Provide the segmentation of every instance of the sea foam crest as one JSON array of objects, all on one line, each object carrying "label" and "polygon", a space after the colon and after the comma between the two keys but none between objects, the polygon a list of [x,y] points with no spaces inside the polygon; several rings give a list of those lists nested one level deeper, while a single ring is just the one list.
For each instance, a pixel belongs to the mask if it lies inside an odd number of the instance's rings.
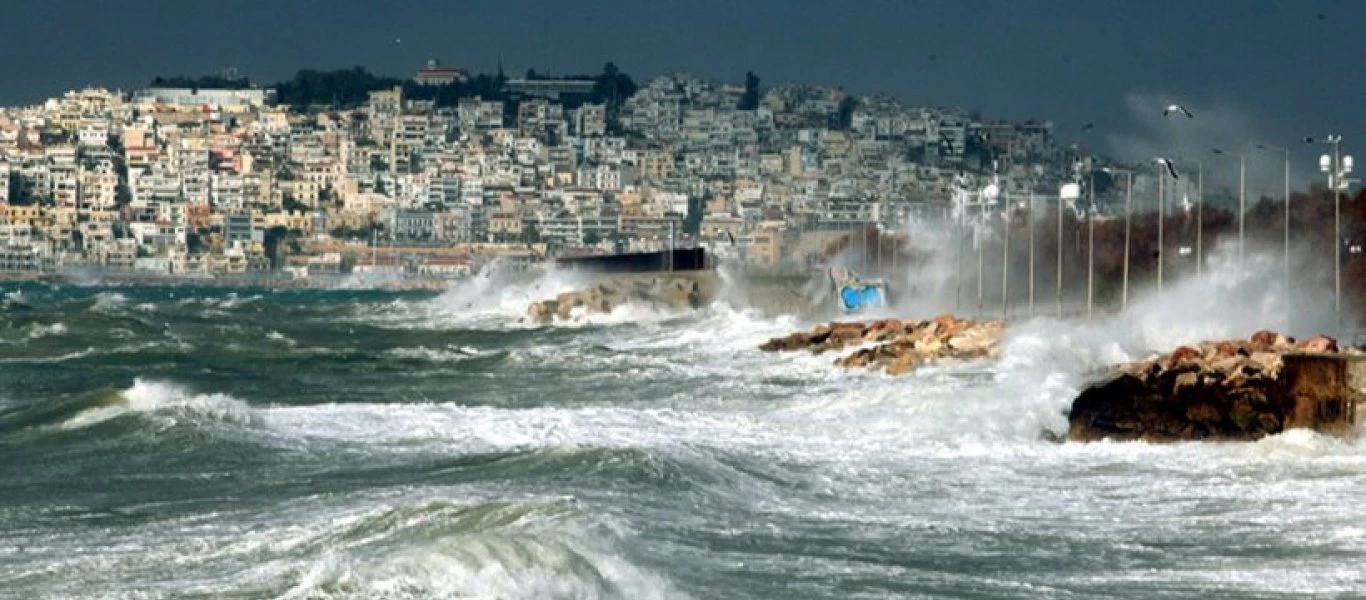
[{"label": "sea foam crest", "polygon": [[253,418],[252,411],[245,402],[225,394],[197,394],[173,383],[145,380],[137,377],[132,387],[118,393],[111,402],[83,410],[60,425],[64,429],[80,429],[128,414],[156,415],[167,420],[166,425],[174,424],[177,416],[194,420],[203,420],[245,423],[251,422]]}]

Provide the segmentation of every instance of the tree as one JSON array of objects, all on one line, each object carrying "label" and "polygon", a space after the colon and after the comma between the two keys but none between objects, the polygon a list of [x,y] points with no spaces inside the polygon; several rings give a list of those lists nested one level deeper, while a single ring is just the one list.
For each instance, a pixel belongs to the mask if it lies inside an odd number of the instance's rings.
[{"label": "tree", "polygon": [[186,242],[187,252],[190,254],[198,254],[202,252],[204,248],[204,242],[199,232],[191,231],[186,234]]},{"label": "tree", "polygon": [[537,224],[533,221],[528,221],[523,224],[521,235],[523,243],[532,244],[540,241],[540,234]]},{"label": "tree", "polygon": [[266,230],[263,235],[263,246],[266,254],[269,259],[272,270],[278,270],[283,264],[284,260],[282,243],[288,235],[288,229],[283,226],[275,226]]},{"label": "tree", "polygon": [[31,205],[34,200],[23,181],[23,175],[19,173],[13,173],[9,178],[8,184],[9,190],[8,198],[10,204],[17,206],[24,206]]},{"label": "tree", "polygon": [[591,246],[599,244],[602,240],[600,235],[595,231],[591,230],[584,233],[583,238],[583,244],[587,246]]},{"label": "tree", "polygon": [[634,81],[627,75],[621,72],[615,64],[609,61],[604,65],[602,73],[594,78],[595,84],[589,100],[596,103],[606,103],[608,128],[613,131],[619,130],[618,121],[620,106],[637,91],[637,87]]},{"label": "tree", "polygon": [[298,106],[327,105],[336,108],[358,106],[367,102],[371,91],[390,89],[404,84],[402,79],[375,76],[361,66],[333,71],[320,71],[309,69],[299,70],[293,79],[275,84],[277,101]]},{"label": "tree", "polygon": [[282,208],[287,212],[306,212],[310,210],[309,206],[299,201],[291,194],[286,193],[283,197],[282,202]]},{"label": "tree", "polygon": [[857,106],[857,100],[851,95],[847,95],[839,102],[836,118],[836,122],[833,124],[835,129],[844,130],[850,129],[852,125],[852,119],[854,111]]},{"label": "tree", "polygon": [[737,110],[754,110],[758,107],[760,95],[759,92],[760,78],[752,71],[746,72],[745,83],[745,89],[737,106]]},{"label": "tree", "polygon": [[705,209],[705,204],[702,198],[698,197],[688,197],[687,211],[682,224],[683,233],[690,235],[698,235],[700,232]]},{"label": "tree", "polygon": [[195,77],[181,76],[163,77],[159,76],[154,78],[150,85],[154,87],[185,88],[196,90],[203,88],[239,90],[251,88],[250,81],[244,77],[228,77],[221,75],[206,75]]}]

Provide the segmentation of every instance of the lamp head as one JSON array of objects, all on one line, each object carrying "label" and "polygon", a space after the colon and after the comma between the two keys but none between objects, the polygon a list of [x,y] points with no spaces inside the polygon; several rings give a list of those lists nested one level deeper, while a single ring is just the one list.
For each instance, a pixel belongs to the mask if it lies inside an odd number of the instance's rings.
[{"label": "lamp head", "polygon": [[1319,159],[1319,167],[1322,172],[1329,172],[1331,168],[1331,157],[1326,154],[1322,154]]},{"label": "lamp head", "polygon": [[1352,172],[1354,162],[1352,156],[1348,155],[1342,158],[1342,169],[1344,173],[1348,173]]}]

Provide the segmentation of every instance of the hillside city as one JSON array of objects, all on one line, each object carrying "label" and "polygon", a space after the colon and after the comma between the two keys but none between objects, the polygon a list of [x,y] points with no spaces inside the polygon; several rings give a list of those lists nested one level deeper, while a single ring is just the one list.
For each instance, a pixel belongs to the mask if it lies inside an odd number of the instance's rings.
[{"label": "hillside city", "polygon": [[887,97],[855,97],[836,87],[790,84],[763,87],[752,73],[740,84],[715,83],[684,74],[662,75],[638,87],[609,62],[602,75],[576,78],[473,76],[432,60],[405,80],[383,80],[353,69],[363,89],[337,83],[344,75],[307,72],[277,88],[254,87],[230,78],[161,79],[131,94],[89,87],[33,106],[0,110],[0,271],[36,273],[83,267],[182,277],[273,272],[302,277],[363,272],[461,278],[495,257],[520,265],[566,255],[660,249],[671,243],[708,246],[715,254],[762,267],[806,263],[828,234],[866,226],[893,227],[909,218],[944,215],[955,192],[997,182],[1004,194],[1053,193],[1076,175],[1077,152],[1058,145],[1050,122],[993,120],[966,110],[912,106]]}]

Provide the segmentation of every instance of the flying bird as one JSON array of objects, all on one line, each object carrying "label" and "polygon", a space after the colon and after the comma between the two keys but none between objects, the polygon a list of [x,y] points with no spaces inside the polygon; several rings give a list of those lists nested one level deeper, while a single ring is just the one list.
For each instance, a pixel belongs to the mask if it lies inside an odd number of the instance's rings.
[{"label": "flying bird", "polygon": [[1092,129],[1094,126],[1092,122],[1088,122],[1084,124],[1083,124],[1081,128],[1082,131],[1086,131]]},{"label": "flying bird", "polygon": [[1164,109],[1163,116],[1166,117],[1173,113],[1178,113],[1182,114],[1188,118],[1193,118],[1193,115],[1190,111],[1178,104],[1171,104]]},{"label": "flying bird", "polygon": [[1173,163],[1168,159],[1162,157],[1158,157],[1154,159],[1154,161],[1166,167],[1173,179],[1179,179],[1178,173],[1174,167]]}]

